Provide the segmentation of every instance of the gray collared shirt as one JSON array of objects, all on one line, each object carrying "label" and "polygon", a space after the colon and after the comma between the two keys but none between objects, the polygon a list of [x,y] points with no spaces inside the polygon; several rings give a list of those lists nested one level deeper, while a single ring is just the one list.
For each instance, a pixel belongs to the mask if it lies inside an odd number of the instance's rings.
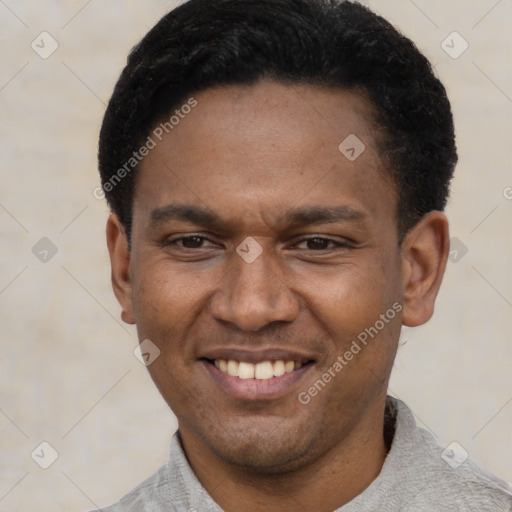
[{"label": "gray collared shirt", "polygon": [[[416,426],[412,412],[404,403],[389,396],[387,402],[388,417],[395,421],[395,431],[390,450],[379,475],[361,494],[334,512],[473,512],[512,512],[512,487],[465,457],[465,453],[439,447],[430,433]],[[186,459],[177,434],[172,437],[169,462],[114,505],[101,510],[105,512],[223,512],[198,481]]]}]

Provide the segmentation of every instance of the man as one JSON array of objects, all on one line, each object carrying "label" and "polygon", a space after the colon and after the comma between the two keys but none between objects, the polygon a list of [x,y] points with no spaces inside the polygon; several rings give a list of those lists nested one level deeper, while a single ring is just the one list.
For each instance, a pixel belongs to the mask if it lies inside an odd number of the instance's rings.
[{"label": "man", "polygon": [[107,227],[113,286],[125,322],[136,325],[151,377],[178,419],[179,429],[172,441],[169,463],[107,511],[117,511],[398,511],[506,511],[512,507],[511,488],[470,461],[452,465],[427,432],[417,428],[408,406],[386,394],[402,325],[417,326],[429,321],[443,276],[449,247],[448,221],[443,213],[456,160],[453,121],[445,90],[413,43],[398,33],[389,23],[357,3],[335,0],[190,0],[163,18],[132,52],[108,106],[100,136],[99,163],[103,188],[112,211]]}]

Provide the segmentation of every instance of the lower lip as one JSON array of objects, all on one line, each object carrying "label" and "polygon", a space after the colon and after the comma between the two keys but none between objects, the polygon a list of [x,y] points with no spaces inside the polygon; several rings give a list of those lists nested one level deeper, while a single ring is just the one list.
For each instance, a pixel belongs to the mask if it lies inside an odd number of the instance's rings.
[{"label": "lower lip", "polygon": [[221,388],[225,392],[238,399],[255,401],[260,400],[268,400],[278,398],[283,396],[290,392],[312,367],[312,363],[306,364],[290,373],[286,373],[281,376],[263,380],[257,379],[242,379],[231,376],[223,372],[207,361],[200,362],[211,377]]}]

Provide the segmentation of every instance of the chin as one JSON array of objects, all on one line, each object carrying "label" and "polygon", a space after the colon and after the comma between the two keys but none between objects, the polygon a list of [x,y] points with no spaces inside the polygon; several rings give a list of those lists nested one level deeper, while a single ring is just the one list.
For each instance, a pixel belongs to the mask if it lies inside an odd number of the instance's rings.
[{"label": "chin", "polygon": [[204,439],[211,451],[220,459],[229,464],[249,470],[253,473],[276,474],[294,471],[309,463],[314,454],[312,447],[315,443],[302,429],[294,429],[284,425],[285,421],[281,420],[281,424],[273,425],[270,429],[255,425],[251,427],[233,429],[232,427],[218,432],[213,436],[211,431]]}]

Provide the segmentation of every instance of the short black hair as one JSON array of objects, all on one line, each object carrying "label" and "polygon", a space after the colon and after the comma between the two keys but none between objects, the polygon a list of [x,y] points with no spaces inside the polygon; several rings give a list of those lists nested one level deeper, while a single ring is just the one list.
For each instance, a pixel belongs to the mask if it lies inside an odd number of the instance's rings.
[{"label": "short black hair", "polygon": [[433,210],[444,210],[457,157],[452,113],[445,89],[434,73],[428,60],[411,41],[394,28],[390,23],[361,4],[342,0],[189,0],[163,17],[131,52],[126,65],[116,85],[105,114],[99,138],[99,168],[103,190],[113,212],[117,214],[130,240],[133,198],[139,155],[134,153],[146,139],[155,125],[193,94],[218,85],[250,85],[267,78],[286,83],[300,83],[362,91],[374,106],[375,115],[374,123],[384,135],[378,140],[380,155],[393,179],[398,196],[397,225],[399,240],[424,215]]}]

